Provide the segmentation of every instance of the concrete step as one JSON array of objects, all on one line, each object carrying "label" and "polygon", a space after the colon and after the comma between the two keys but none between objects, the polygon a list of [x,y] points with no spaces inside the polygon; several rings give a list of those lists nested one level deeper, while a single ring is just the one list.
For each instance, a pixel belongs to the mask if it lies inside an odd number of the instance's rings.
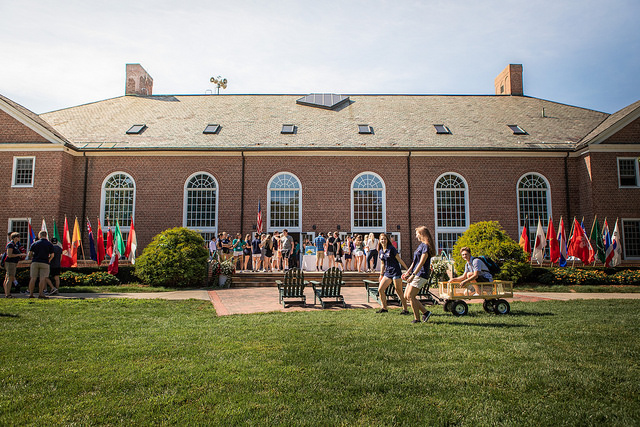
[{"label": "concrete step", "polygon": [[[232,288],[255,287],[277,287],[276,280],[283,280],[284,272],[272,272],[268,273],[262,272],[237,272],[233,275],[232,284]],[[377,281],[379,276],[378,273],[368,273],[346,272],[342,275],[345,286],[354,287],[364,287],[363,279]],[[323,273],[321,272],[304,272],[304,279],[310,281],[316,281],[321,282]]]}]

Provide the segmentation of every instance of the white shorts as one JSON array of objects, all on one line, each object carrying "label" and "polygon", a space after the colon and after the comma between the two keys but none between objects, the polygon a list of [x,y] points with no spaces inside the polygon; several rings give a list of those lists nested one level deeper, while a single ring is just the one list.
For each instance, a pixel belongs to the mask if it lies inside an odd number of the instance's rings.
[{"label": "white shorts", "polygon": [[355,251],[354,249],[353,255],[357,257],[364,256],[364,252],[361,250],[356,249]]},{"label": "white shorts", "polygon": [[422,277],[418,276],[414,276],[414,278],[410,283],[409,285],[418,289],[420,289],[426,285],[428,281],[428,280]]},{"label": "white shorts", "polygon": [[233,256],[241,256],[243,255],[243,251],[241,250],[239,251],[235,251],[233,252]]}]

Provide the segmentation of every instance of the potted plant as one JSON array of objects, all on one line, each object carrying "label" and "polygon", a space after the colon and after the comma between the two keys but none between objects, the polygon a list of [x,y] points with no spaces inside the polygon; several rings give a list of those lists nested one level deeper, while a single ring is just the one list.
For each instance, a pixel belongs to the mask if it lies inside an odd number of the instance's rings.
[{"label": "potted plant", "polygon": [[230,287],[231,283],[231,278],[235,271],[235,266],[232,260],[228,260],[219,264],[220,268],[220,272],[218,278],[218,285],[221,287]]}]

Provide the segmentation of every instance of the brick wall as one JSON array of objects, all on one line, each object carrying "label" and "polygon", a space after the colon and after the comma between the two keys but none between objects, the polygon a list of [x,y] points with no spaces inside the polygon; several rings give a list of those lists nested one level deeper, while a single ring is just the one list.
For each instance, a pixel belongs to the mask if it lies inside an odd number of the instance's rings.
[{"label": "brick wall", "polygon": [[640,118],[639,118],[632,122],[620,131],[615,134],[606,140],[603,144],[638,144],[640,141]]},{"label": "brick wall", "polygon": [[15,119],[5,112],[0,109],[0,143],[21,143],[44,142],[48,142],[47,140],[37,133]]}]

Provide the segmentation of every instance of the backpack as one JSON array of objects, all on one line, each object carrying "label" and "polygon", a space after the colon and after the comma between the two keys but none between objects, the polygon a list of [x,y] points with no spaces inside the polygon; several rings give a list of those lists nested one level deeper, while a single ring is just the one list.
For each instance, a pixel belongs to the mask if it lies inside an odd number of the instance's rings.
[{"label": "backpack", "polygon": [[484,263],[488,270],[491,275],[494,276],[500,273],[500,268],[490,257],[486,256],[479,256],[478,258]]},{"label": "backpack", "polygon": [[0,262],[0,267],[5,268],[5,262],[7,258],[7,252],[4,252],[1,257]]}]

